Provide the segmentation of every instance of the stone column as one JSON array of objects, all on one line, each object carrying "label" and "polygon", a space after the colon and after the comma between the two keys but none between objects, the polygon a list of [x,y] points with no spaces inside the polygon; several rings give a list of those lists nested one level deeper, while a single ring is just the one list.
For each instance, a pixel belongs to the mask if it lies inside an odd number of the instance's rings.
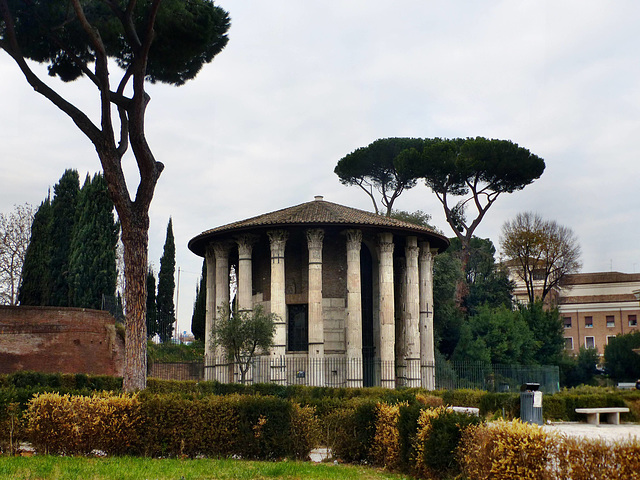
[{"label": "stone column", "polygon": [[361,230],[346,230],[347,240],[347,298],[346,321],[346,347],[347,369],[347,387],[357,388],[363,386],[362,326],[362,310],[360,257],[362,234]]},{"label": "stone column", "polygon": [[395,349],[394,300],[394,281],[393,254],[394,246],[392,233],[380,233],[378,243],[379,256],[379,288],[380,306],[379,310],[380,332],[381,387],[385,388],[395,388],[395,364],[394,353]]},{"label": "stone column", "polygon": [[214,249],[212,245],[208,245],[205,254],[205,258],[207,271],[206,286],[205,342],[205,380],[213,380],[214,371],[213,370],[213,364],[215,351],[215,347],[212,336],[212,330],[216,316],[215,303],[215,282],[216,266]]},{"label": "stone column", "polygon": [[308,288],[308,332],[309,342],[308,347],[309,369],[310,373],[309,384],[315,386],[324,386],[324,328],[322,304],[322,248],[324,233],[323,229],[309,229],[307,233],[309,255]]},{"label": "stone column", "polygon": [[254,235],[249,234],[240,236],[236,240],[238,248],[238,267],[237,290],[237,304],[239,313],[253,310],[253,297],[252,274],[252,248],[256,239]]},{"label": "stone column", "polygon": [[[227,242],[220,242],[213,245],[215,257],[215,318],[219,317],[221,306],[230,304],[229,278],[229,255],[231,244]],[[220,347],[217,347],[213,353],[216,360],[215,365],[215,379],[223,383],[228,383],[230,379],[228,365],[228,363],[224,357],[224,353]]]},{"label": "stone column", "polygon": [[419,324],[420,334],[421,387],[430,390],[435,390],[435,353],[434,338],[433,315],[433,257],[429,242],[421,242],[419,256],[419,282],[420,318]]},{"label": "stone column", "polygon": [[285,245],[288,238],[288,232],[284,230],[276,230],[267,232],[270,241],[271,261],[271,270],[270,299],[271,312],[278,316],[275,323],[274,345],[271,351],[271,370],[270,374],[272,382],[280,384],[286,384],[286,367],[285,358],[286,350],[287,316],[285,290]]},{"label": "stone column", "polygon": [[405,358],[407,387],[412,388],[419,388],[421,383],[420,366],[420,357],[421,349],[420,336],[419,279],[419,275],[418,260],[419,250],[416,236],[409,236],[406,240],[405,254],[406,264],[405,315],[404,317],[405,325]]},{"label": "stone column", "polygon": [[406,357],[405,353],[406,347],[405,342],[406,320],[407,283],[406,260],[403,256],[394,259],[394,295],[395,301],[394,305],[395,329],[395,370],[396,388],[400,386],[406,386]]}]

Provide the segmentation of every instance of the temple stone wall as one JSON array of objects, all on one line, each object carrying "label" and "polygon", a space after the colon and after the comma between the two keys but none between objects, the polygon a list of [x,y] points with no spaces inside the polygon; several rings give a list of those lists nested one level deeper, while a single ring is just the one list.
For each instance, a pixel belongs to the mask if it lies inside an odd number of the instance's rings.
[{"label": "temple stone wall", "polygon": [[323,298],[323,310],[324,328],[325,350],[325,354],[344,354],[346,350],[345,339],[346,310],[345,305],[346,303],[344,298]]},{"label": "temple stone wall", "polygon": [[25,370],[53,373],[81,373],[122,376],[124,361],[124,340],[116,331],[114,319],[108,312],[79,308],[37,307],[18,307],[0,306],[0,373],[4,374]]}]

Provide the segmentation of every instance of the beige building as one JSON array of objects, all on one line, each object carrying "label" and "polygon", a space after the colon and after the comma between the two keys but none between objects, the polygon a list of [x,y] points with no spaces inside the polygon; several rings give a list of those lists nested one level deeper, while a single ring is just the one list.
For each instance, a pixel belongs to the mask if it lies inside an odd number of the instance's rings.
[{"label": "beige building", "polygon": [[[189,242],[189,248],[207,261],[207,296],[206,331],[211,331],[219,306],[231,301],[230,273],[233,268],[237,282],[236,302],[239,310],[251,310],[260,303],[266,311],[278,314],[273,349],[263,354],[259,368],[252,371],[254,381],[357,387],[375,385],[392,388],[401,385],[430,388],[435,386],[433,322],[433,257],[448,247],[448,239],[431,229],[325,201],[322,197],[316,197],[314,201],[240,221],[203,232]],[[234,369],[225,364],[220,351],[208,340],[205,347],[205,378],[233,382]]]},{"label": "beige building", "polygon": [[[564,325],[565,349],[577,353],[581,347],[596,348],[600,354],[604,354],[604,348],[611,337],[637,331],[640,317],[640,302],[637,295],[640,290],[640,274],[631,274],[616,272],[602,272],[598,273],[583,273],[567,275],[562,281],[560,287],[552,290],[545,300],[545,303],[557,305]],[[517,302],[528,303],[527,291],[523,281],[511,269],[511,278],[515,281],[514,298]],[[534,289],[541,289],[542,278],[534,278]]]},{"label": "beige building", "polygon": [[558,305],[564,324],[566,349],[577,352],[580,347],[595,348],[602,354],[610,338],[618,335],[638,331],[638,320],[640,316],[640,303],[634,292],[640,289],[640,274],[631,274],[615,272],[605,272],[601,273],[586,273],[567,275],[559,292]]}]

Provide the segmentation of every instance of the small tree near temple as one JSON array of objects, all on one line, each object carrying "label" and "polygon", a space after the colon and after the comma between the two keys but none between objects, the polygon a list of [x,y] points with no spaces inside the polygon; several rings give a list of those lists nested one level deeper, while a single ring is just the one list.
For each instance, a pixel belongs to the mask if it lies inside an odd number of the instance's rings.
[{"label": "small tree near temple", "polygon": [[229,304],[225,304],[218,310],[218,317],[215,321],[211,334],[214,344],[221,347],[224,351],[228,360],[235,362],[239,366],[241,383],[245,383],[247,372],[255,355],[260,351],[267,352],[273,345],[273,338],[275,331],[275,325],[278,315],[274,313],[265,313],[262,305],[257,305],[253,311],[238,311],[236,307],[232,309]]}]

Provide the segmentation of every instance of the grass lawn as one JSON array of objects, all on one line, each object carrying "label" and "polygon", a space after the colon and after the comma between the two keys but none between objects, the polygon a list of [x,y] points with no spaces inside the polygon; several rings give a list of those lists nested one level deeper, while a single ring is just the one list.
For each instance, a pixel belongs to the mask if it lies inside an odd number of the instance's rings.
[{"label": "grass lawn", "polygon": [[257,479],[296,479],[313,480],[336,479],[362,479],[367,480],[390,479],[406,479],[406,476],[390,474],[386,472],[368,467],[287,461],[277,462],[254,462],[234,460],[213,460],[209,459],[193,460],[161,459],[123,457],[97,458],[45,456],[20,457],[0,456],[0,480],[6,480],[104,480],[162,480]]}]

